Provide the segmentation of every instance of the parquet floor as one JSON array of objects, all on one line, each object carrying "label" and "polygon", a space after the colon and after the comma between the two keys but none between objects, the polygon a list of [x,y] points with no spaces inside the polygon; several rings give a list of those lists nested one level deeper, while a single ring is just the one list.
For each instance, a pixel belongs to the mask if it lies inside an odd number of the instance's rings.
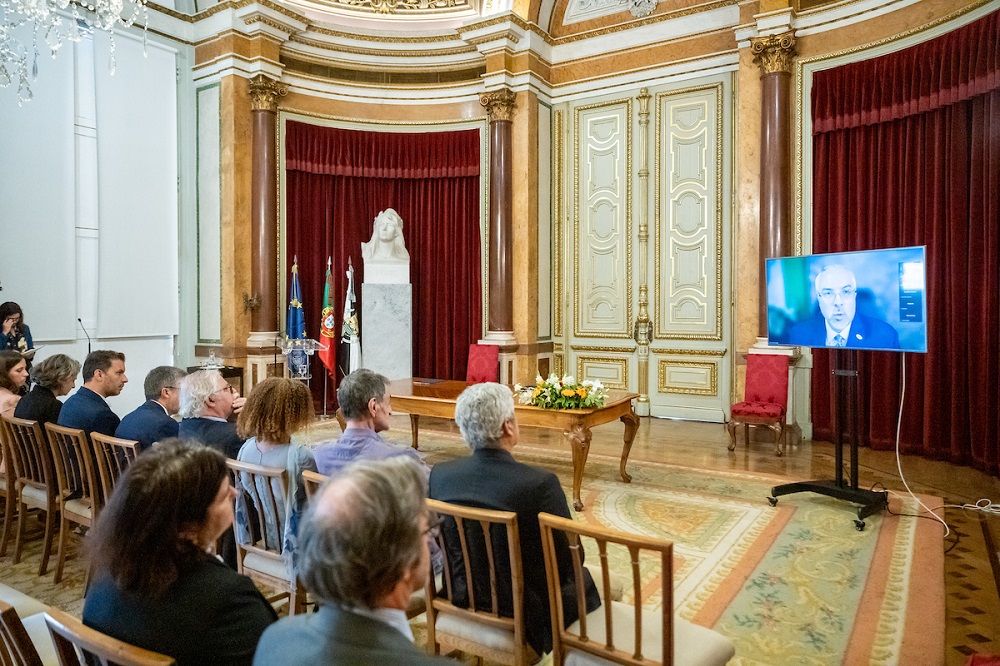
[{"label": "parquet floor", "polygon": [[[950,549],[945,558],[946,604],[946,652],[939,660],[930,656],[928,662],[959,666],[973,653],[1000,654],[1000,588],[998,582],[997,548],[1000,544],[1000,517],[946,507],[945,516],[953,531],[945,547]],[[728,438],[723,425],[656,419],[642,419],[630,459],[675,464],[714,470],[742,470],[774,474],[796,480],[833,478],[834,460],[833,445],[821,442],[804,442],[789,448],[783,457],[775,456],[769,439],[743,447],[742,440],[733,454],[726,449]],[[945,504],[973,503],[984,497],[1000,503],[1000,481],[972,469],[904,455],[901,467],[912,490],[942,497]],[[38,539],[28,543],[22,563],[13,566],[10,553],[0,560],[0,581],[77,615],[82,610],[83,564],[78,557],[67,562],[66,579],[55,585],[51,571],[44,577],[36,576],[41,547]],[[879,482],[891,491],[904,492],[893,452],[860,451],[859,481],[865,488]],[[594,428],[591,454],[620,456],[622,425],[616,423]],[[521,428],[523,444],[569,452],[555,431]],[[454,423],[445,420],[421,418],[421,429],[456,431]],[[409,417],[398,413],[391,422],[397,433],[409,433]],[[853,529],[850,508],[845,509],[845,529]],[[334,423],[320,425],[332,434],[339,432]]]}]

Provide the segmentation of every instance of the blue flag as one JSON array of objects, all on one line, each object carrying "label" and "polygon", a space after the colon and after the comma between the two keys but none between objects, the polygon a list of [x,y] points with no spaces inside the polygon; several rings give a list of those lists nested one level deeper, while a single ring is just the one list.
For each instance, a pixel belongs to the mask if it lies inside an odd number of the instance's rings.
[{"label": "blue flag", "polygon": [[301,301],[301,292],[298,273],[297,261],[297,257],[293,258],[292,276],[286,323],[286,338],[291,339],[306,339],[305,319]]}]

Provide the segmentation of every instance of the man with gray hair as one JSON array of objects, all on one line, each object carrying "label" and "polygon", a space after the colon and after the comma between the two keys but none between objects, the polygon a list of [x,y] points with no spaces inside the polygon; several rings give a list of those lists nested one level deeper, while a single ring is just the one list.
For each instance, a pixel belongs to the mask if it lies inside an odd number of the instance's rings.
[{"label": "man with gray hair", "polygon": [[171,417],[179,412],[180,382],[187,374],[184,370],[171,366],[158,366],[148,373],[144,382],[144,390],[146,402],[123,418],[116,431],[115,436],[124,439],[135,440],[140,451],[146,450],[155,442],[178,436],[179,423]]},{"label": "man with gray hair", "polygon": [[417,452],[411,448],[395,446],[382,439],[378,433],[387,430],[392,412],[390,397],[386,389],[389,381],[385,376],[363,368],[346,375],[337,391],[338,404],[346,420],[346,427],[341,437],[334,441],[321,444],[314,449],[314,456],[319,473],[329,476],[336,475],[347,465],[358,460],[378,460],[399,456],[406,457],[421,466],[426,477],[429,471]]},{"label": "man with gray hair", "polygon": [[320,605],[318,612],[285,618],[270,626],[260,638],[253,664],[263,666],[278,663],[287,666],[322,664],[333,666],[363,664],[428,666],[455,662],[427,654],[412,644],[413,638],[406,616],[411,594],[424,586],[429,570],[429,556],[425,534],[428,528],[423,475],[415,464],[401,456],[382,461],[363,461],[347,467],[342,474],[325,483],[313,499],[299,530],[299,577]]},{"label": "man with gray hair", "polygon": [[246,401],[221,375],[217,370],[201,370],[186,376],[180,383],[180,399],[179,412],[182,417],[178,434],[182,440],[196,441],[217,449],[229,458],[236,460],[243,441],[236,432],[236,425],[228,420],[234,414],[239,412]]},{"label": "man with gray hair", "polygon": [[[570,517],[566,496],[555,473],[517,462],[511,454],[520,437],[511,389],[493,382],[471,385],[461,393],[456,402],[455,419],[465,440],[473,452],[471,456],[437,464],[431,470],[429,495],[433,499],[464,506],[514,512],[517,516],[524,576],[524,612],[527,641],[539,656],[552,649],[552,633],[547,582],[545,572],[538,514],[544,512],[566,518]],[[564,603],[565,627],[578,620],[572,558],[565,535],[557,532],[555,545]],[[452,563],[461,562],[460,542],[454,520],[446,518],[442,526],[445,535],[446,557]],[[596,586],[585,568],[587,612],[595,610],[601,603]],[[463,573],[457,572],[452,579],[453,590],[468,589]],[[510,569],[502,570],[498,565],[497,578],[510,579]],[[501,613],[513,617],[513,609],[501,607]],[[490,602],[477,598],[477,605]],[[477,571],[482,574],[487,567],[481,566]],[[483,580],[484,589],[488,589],[488,581]]]}]

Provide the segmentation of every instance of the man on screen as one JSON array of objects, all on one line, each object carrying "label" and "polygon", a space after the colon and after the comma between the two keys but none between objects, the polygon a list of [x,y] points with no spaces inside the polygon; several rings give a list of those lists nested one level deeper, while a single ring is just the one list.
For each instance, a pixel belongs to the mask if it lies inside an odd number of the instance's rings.
[{"label": "man on screen", "polygon": [[853,271],[841,264],[832,264],[823,268],[815,278],[815,288],[821,312],[791,326],[788,338],[788,344],[816,347],[854,347],[882,349],[899,349],[898,332],[885,321],[856,313],[857,301],[857,283]]}]

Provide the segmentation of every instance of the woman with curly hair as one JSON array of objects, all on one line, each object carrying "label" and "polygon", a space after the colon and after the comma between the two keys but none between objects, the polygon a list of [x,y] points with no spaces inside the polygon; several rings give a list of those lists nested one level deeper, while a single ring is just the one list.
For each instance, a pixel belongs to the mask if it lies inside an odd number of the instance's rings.
[{"label": "woman with curly hair", "polygon": [[[281,377],[272,377],[265,380],[253,388],[238,418],[237,430],[240,437],[249,437],[238,453],[239,461],[267,467],[281,468],[287,471],[287,496],[275,489],[276,515],[271,515],[271,507],[265,507],[265,521],[269,543],[277,543],[277,535],[282,534],[283,554],[290,577],[294,572],[297,547],[297,530],[299,518],[305,506],[306,495],[302,477],[302,470],[318,471],[310,449],[292,441],[292,435],[311,423],[313,419],[312,396],[307,386],[300,381]],[[252,543],[248,513],[242,496],[237,501],[236,536],[239,543]],[[248,489],[251,481],[248,475],[242,474],[240,485]]]},{"label": "woman with curly hair", "polygon": [[140,455],[123,474],[87,539],[92,565],[92,582],[84,602],[83,621],[86,625],[125,642],[173,657],[179,666],[199,664],[234,666],[251,664],[258,640],[266,627],[277,620],[275,612],[250,579],[232,570],[208,551],[232,523],[235,492],[229,481],[225,459],[219,452],[204,446],[171,438]]},{"label": "woman with curly hair", "polygon": [[34,383],[32,390],[18,403],[14,413],[14,417],[37,421],[42,428],[46,422],[57,423],[62,404],[57,398],[66,395],[74,388],[76,378],[82,366],[78,361],[64,354],[56,354],[47,358],[32,369],[31,373]]}]

